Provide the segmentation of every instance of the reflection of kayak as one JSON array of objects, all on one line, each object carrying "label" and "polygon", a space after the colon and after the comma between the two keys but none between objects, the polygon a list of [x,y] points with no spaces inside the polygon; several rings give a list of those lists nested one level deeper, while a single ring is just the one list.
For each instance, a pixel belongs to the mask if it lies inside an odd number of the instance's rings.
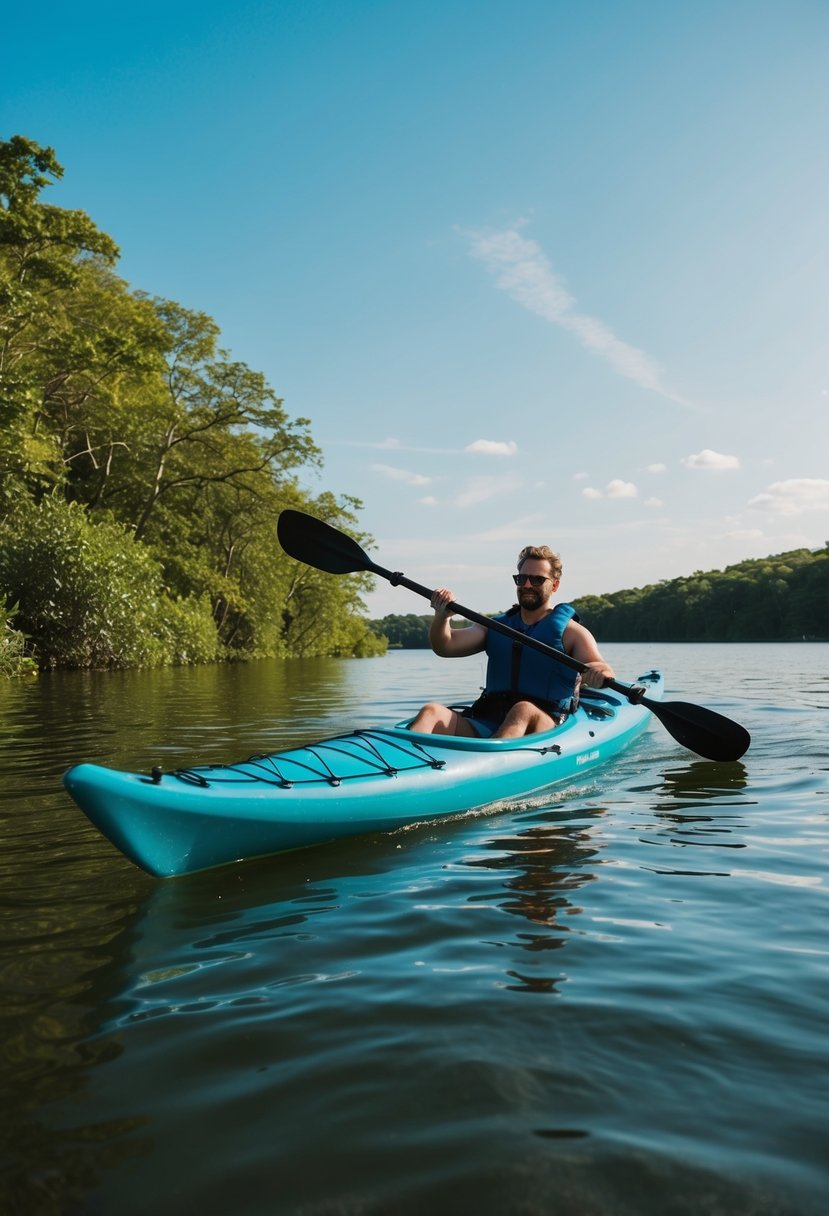
[{"label": "reflection of kayak", "polygon": [[[580,708],[555,730],[514,740],[472,739],[418,734],[401,725],[360,730],[305,746],[228,765],[214,765],[147,775],[121,772],[90,764],[75,765],[63,777],[67,790],[100,831],[137,864],[156,876],[178,875],[242,859],[308,846],[359,833],[391,830],[420,821],[428,821],[534,793],[554,783],[568,781],[620,753],[648,724],[650,711],[613,692],[583,690]],[[662,677],[655,671],[639,679],[650,699],[662,697]]]}]

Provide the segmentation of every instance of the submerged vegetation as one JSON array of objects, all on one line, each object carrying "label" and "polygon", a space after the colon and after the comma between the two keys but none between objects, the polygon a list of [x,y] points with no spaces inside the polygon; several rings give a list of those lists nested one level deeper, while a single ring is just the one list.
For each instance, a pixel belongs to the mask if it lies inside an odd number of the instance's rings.
[{"label": "submerged vegetation", "polygon": [[287,559],[276,540],[275,521],[285,506],[305,510],[366,541],[357,528],[359,499],[325,492],[312,497],[299,482],[323,463],[305,418],[291,418],[264,378],[221,348],[218,328],[210,316],[132,289],[113,272],[119,249],[84,213],[48,205],[42,192],[64,173],[53,151],[18,135],[0,145],[0,604],[4,609],[0,673],[11,674],[33,667],[128,667],[268,656],[357,655],[383,652],[386,644],[367,625],[362,597],[372,583],[365,573],[334,578]]}]

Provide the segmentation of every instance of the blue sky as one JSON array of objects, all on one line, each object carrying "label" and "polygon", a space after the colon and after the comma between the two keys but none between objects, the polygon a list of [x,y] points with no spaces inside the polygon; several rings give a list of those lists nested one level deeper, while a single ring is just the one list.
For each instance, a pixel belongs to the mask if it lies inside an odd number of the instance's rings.
[{"label": "blue sky", "polygon": [[[292,415],[309,418],[326,466],[307,486],[359,496],[377,560],[484,612],[508,606],[516,552],[525,543],[549,543],[563,554],[565,598],[641,585],[803,546],[820,547],[829,536],[829,9],[824,0],[616,0],[452,0],[183,3],[46,3],[5,17],[0,62],[0,137],[20,133],[54,147],[67,173],[50,201],[85,211],[121,245],[120,273],[133,286],[213,315],[233,356],[264,372]],[[370,613],[429,611],[425,602],[383,583],[369,600]]]}]

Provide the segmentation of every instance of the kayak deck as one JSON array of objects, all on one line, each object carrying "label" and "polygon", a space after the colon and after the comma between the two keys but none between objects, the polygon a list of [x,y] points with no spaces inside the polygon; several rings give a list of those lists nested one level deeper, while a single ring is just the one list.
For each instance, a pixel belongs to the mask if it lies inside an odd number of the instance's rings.
[{"label": "kayak deck", "polygon": [[[387,831],[531,794],[554,783],[570,780],[616,755],[647,727],[650,711],[613,692],[585,690],[578,710],[552,731],[506,740],[426,735],[409,730],[407,723],[355,731],[277,753],[254,755],[239,763],[197,766],[168,773],[126,773],[91,764],[78,764],[66,773],[63,782],[74,800],[104,835],[141,867],[158,876],[172,876],[252,857],[298,848],[364,832]],[[662,677],[655,671],[640,678],[650,698],[662,696]]]}]

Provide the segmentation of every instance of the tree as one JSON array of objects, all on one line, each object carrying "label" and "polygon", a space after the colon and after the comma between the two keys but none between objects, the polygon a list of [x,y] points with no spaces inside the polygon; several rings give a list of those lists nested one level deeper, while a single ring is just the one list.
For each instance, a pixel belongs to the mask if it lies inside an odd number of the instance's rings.
[{"label": "tree", "polygon": [[689,578],[680,578],[637,589],[617,592],[601,597],[584,597],[575,604],[585,623],[604,641],[696,641],[789,640],[804,638],[829,639],[829,547],[816,552],[803,549],[761,559],[752,559],[720,571],[696,572]]},{"label": "tree", "polygon": [[[365,608],[361,597],[373,584],[372,577],[364,572],[341,576],[329,575],[303,563],[284,558],[283,565],[288,577],[282,616],[282,634],[287,653],[304,657],[326,654],[341,656],[356,654],[362,657],[385,652],[387,639],[376,636],[364,617]],[[361,507],[359,500],[344,495],[339,501],[329,493],[324,493],[304,507],[309,513],[343,531],[348,531],[361,546],[371,544],[370,537],[355,530],[356,513]]]},{"label": "tree", "polygon": [[399,614],[389,614],[379,620],[374,620],[369,623],[373,631],[379,636],[387,638],[390,646],[401,648],[416,648],[420,649],[429,647],[429,627],[432,619],[431,615]]},{"label": "tree", "polygon": [[[298,473],[317,470],[322,462],[305,418],[291,418],[263,376],[221,349],[218,326],[208,315],[133,290],[113,272],[118,248],[84,213],[48,206],[41,195],[63,172],[53,151],[19,136],[0,144],[0,510],[6,597],[25,591],[11,625],[33,625],[30,643],[44,663],[156,662],[157,655],[202,657],[207,653],[240,656],[301,653],[372,653],[386,645],[367,629],[361,595],[372,583],[364,573],[314,586],[314,575],[291,564],[275,543],[275,521],[285,505],[311,510],[354,528],[359,501],[325,492],[315,500],[297,484]],[[62,540],[71,535],[84,553],[95,553],[141,621],[140,604],[129,589],[126,570],[131,561],[156,596],[158,653],[114,645],[89,646],[85,621],[92,621],[106,599],[92,563],[70,563]],[[87,602],[88,612],[74,613],[45,573],[50,561],[64,562],[75,603]],[[63,648],[47,624],[59,601],[65,636]]]},{"label": "tree", "polygon": [[91,263],[102,266],[115,264],[118,248],[82,211],[71,211],[41,203],[38,195],[64,173],[52,150],[18,135],[0,145],[0,429],[0,465],[1,489],[7,496],[19,485],[55,484],[60,466],[59,452],[51,431],[42,429],[40,412],[44,401],[44,360],[54,366],[63,306]]}]

